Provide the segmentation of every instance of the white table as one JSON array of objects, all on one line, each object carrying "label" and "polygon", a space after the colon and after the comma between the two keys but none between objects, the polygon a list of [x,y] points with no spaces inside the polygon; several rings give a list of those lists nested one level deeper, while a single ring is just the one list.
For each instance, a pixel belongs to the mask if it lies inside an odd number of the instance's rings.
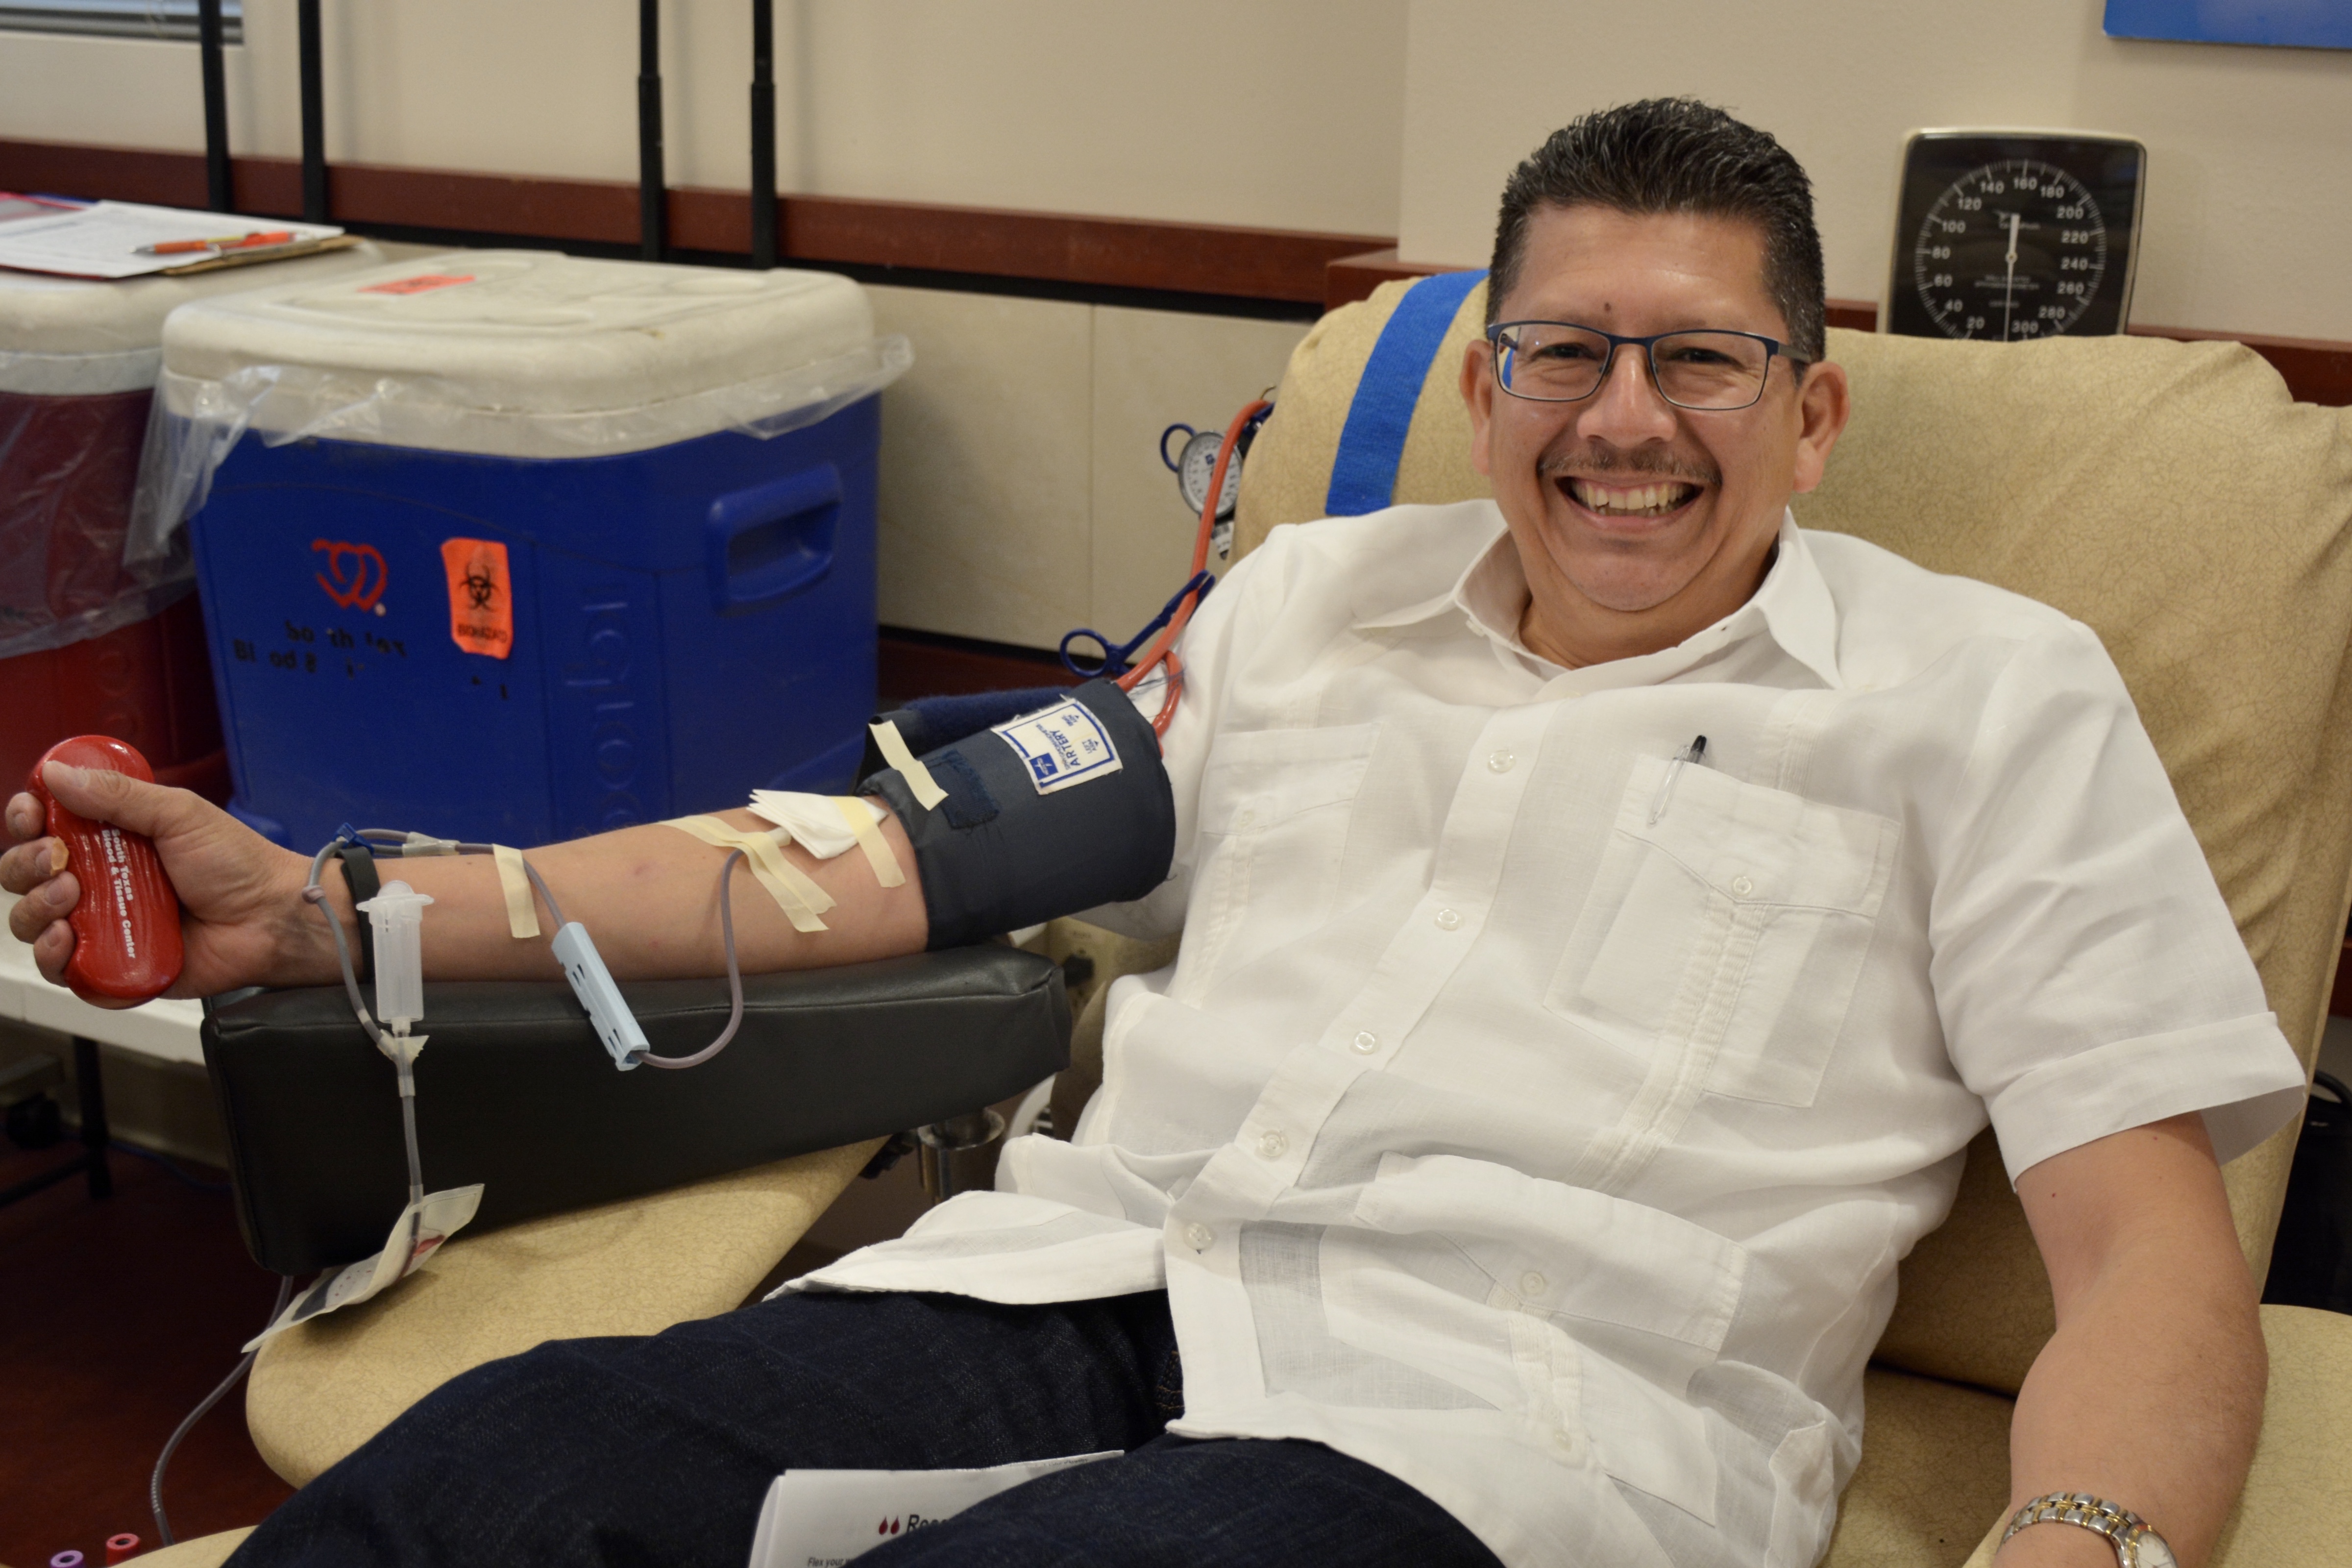
[{"label": "white table", "polygon": [[113,1186],[106,1155],[110,1137],[97,1045],[102,1044],[163,1061],[201,1064],[201,1004],[192,1000],[158,1000],[132,1009],[113,1010],[95,1007],[40,977],[29,949],[6,930],[4,918],[16,902],[16,896],[0,892],[0,1016],[65,1032],[73,1037],[73,1069],[81,1112],[82,1155],[0,1193],[1,1206],[81,1173],[93,1197],[110,1196]]},{"label": "white table", "polygon": [[5,917],[16,902],[16,896],[0,892],[0,1017],[16,1019],[161,1060],[202,1065],[199,1034],[202,1004],[193,1000],[158,1000],[132,1009],[114,1010],[93,1006],[40,977],[29,949],[5,928]]}]

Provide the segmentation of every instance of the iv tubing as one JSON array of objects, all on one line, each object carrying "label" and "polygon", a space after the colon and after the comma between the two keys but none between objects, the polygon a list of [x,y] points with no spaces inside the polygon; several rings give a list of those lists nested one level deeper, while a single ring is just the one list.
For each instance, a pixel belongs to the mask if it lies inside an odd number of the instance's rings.
[{"label": "iv tubing", "polygon": [[[745,857],[740,849],[730,851],[721,868],[718,894],[730,997],[730,1012],[726,1026],[709,1045],[684,1058],[646,1056],[641,1064],[671,1069],[698,1066],[717,1056],[739,1033],[744,1008],[740,970],[729,895],[733,869]],[[342,925],[325,906],[321,879],[325,863],[342,838],[337,837],[314,856],[303,897],[320,907],[332,934],[346,993],[358,1020],[373,1044],[388,1056],[394,1056],[381,1029],[363,1004]],[[421,1166],[415,1132],[413,1089],[404,1088],[402,1099],[412,1203],[422,1198]],[[402,849],[409,844],[409,836],[387,828],[359,830],[355,837],[370,848]],[[566,923],[561,907],[541,873],[526,858],[522,867],[558,928]],[[435,840],[430,853],[492,854],[493,845]],[[413,1082],[410,1068],[394,1058],[405,1085]]]},{"label": "iv tubing", "polygon": [[[257,1352],[247,1352],[227,1376],[180,1423],[166,1443],[151,1475],[149,1499],[161,1545],[168,1547],[175,1543],[162,1499],[164,1473],[178,1447],[200,1419],[235,1386],[249,1369]],[[277,1297],[264,1327],[275,1322],[289,1300],[294,1281],[291,1276],[281,1277]]]}]

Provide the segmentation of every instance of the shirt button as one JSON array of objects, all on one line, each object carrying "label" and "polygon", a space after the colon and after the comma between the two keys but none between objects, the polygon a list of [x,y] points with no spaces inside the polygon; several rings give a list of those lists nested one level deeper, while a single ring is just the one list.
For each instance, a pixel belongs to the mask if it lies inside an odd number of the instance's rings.
[{"label": "shirt button", "polygon": [[1245,809],[1236,813],[1233,822],[1236,829],[1246,829],[1254,824],[1255,815],[1253,811]]},{"label": "shirt button", "polygon": [[1289,1145],[1287,1138],[1282,1131],[1276,1130],[1264,1132],[1257,1141],[1257,1148],[1263,1157],[1269,1160],[1278,1159],[1286,1153]]},{"label": "shirt button", "polygon": [[1369,1054],[1376,1050],[1379,1045],[1378,1037],[1368,1031],[1360,1031],[1353,1038],[1351,1045],[1358,1053]]},{"label": "shirt button", "polygon": [[1519,1285],[1519,1292],[1522,1297],[1530,1299],[1541,1296],[1548,1288],[1548,1281],[1541,1273],[1530,1270],[1523,1274]]},{"label": "shirt button", "polygon": [[1448,908],[1440,910],[1434,916],[1434,921],[1439,929],[1449,931],[1457,929],[1462,923],[1462,916],[1454,910]]},{"label": "shirt button", "polygon": [[1507,751],[1496,751],[1486,760],[1486,765],[1491,772],[1498,774],[1507,773],[1512,769],[1516,762],[1515,756]]},{"label": "shirt button", "polygon": [[1755,891],[1755,884],[1750,878],[1743,874],[1734,878],[1730,884],[1731,890],[1737,897],[1747,898]]},{"label": "shirt button", "polygon": [[1215,1241],[1215,1233],[1204,1224],[1195,1222],[1187,1226],[1183,1233],[1184,1241],[1197,1252],[1207,1250]]}]

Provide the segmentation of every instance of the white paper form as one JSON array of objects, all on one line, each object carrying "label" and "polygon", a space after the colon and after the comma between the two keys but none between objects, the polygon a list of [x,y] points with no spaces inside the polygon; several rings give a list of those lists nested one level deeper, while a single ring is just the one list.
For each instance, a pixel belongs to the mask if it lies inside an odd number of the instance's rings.
[{"label": "white paper form", "polygon": [[802,1469],[784,1472],[772,1484],[759,1520],[748,1568],[835,1568],[907,1531],[940,1523],[978,1502],[1032,1479],[1064,1469],[1120,1457],[1118,1449],[988,1468],[910,1470]]},{"label": "white paper form", "polygon": [[[289,233],[288,248],[341,236],[341,227],[278,219],[101,201],[88,205],[15,217],[0,224],[0,267],[53,274],[110,279],[153,274],[216,258],[220,250],[198,250],[157,255],[142,253],[143,247],[175,241],[209,240],[256,233]],[[253,251],[256,259],[276,249]]]}]

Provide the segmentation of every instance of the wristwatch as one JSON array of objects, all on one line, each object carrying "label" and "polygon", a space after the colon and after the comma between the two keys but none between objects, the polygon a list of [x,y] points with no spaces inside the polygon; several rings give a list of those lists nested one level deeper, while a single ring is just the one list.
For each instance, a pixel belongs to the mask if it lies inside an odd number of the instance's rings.
[{"label": "wristwatch", "polygon": [[2120,1568],[2179,1568],[2176,1557],[2163,1538],[2139,1516],[2111,1502],[2083,1493],[2049,1493],[2029,1500],[2013,1515],[2001,1538],[2001,1544],[2030,1525],[2044,1522],[2060,1522],[2079,1526],[2101,1535],[2115,1550]]}]

